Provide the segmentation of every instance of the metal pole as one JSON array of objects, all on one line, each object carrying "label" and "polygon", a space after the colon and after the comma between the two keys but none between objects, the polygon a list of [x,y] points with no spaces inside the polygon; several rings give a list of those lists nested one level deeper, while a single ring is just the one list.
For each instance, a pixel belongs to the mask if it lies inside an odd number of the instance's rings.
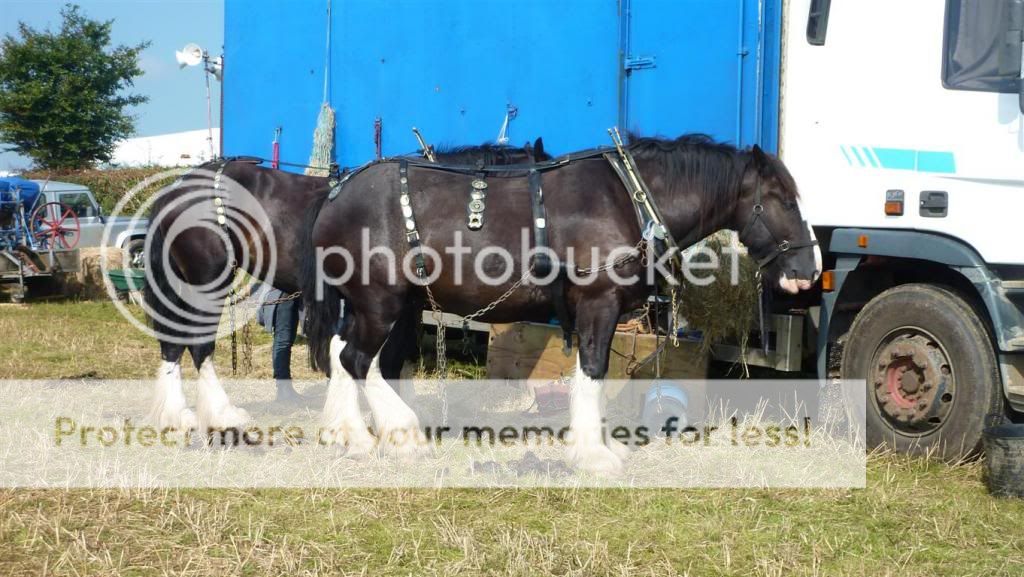
[{"label": "metal pole", "polygon": [[219,99],[219,155],[222,159],[224,156],[224,76],[225,59],[222,52],[221,59],[221,77]]}]

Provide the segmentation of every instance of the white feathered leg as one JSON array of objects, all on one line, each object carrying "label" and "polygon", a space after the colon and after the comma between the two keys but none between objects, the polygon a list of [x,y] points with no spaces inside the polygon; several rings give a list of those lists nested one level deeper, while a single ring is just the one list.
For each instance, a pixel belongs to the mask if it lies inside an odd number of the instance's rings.
[{"label": "white feathered leg", "polygon": [[330,343],[330,353],[331,373],[326,400],[323,411],[323,430],[322,441],[329,444],[337,444],[346,447],[346,456],[353,458],[362,457],[372,452],[376,445],[375,440],[369,431],[360,409],[356,382],[340,363],[340,355],[346,343],[337,336],[333,336]]},{"label": "white feathered leg", "polygon": [[605,444],[603,432],[602,413],[603,402],[601,382],[591,378],[583,372],[578,356],[576,372],[572,382],[570,406],[570,422],[571,438],[567,453],[568,460],[582,470],[603,475],[612,475],[620,473],[623,467],[623,462],[619,455]]},{"label": "white feathered leg", "polygon": [[216,373],[212,356],[207,358],[201,363],[199,371],[197,409],[200,423],[207,428],[219,429],[223,428],[240,427],[246,424],[250,417],[246,411],[231,404],[227,395],[220,383]]},{"label": "white feathered leg", "polygon": [[193,429],[198,427],[198,421],[194,412],[188,408],[182,387],[181,368],[180,364],[163,360],[159,367],[154,390],[153,400],[149,416],[149,420],[161,429],[172,428],[179,430]]},{"label": "white feathered leg", "polygon": [[382,448],[396,453],[401,456],[414,457],[429,451],[428,442],[420,426],[418,418],[412,409],[403,401],[382,376],[379,366],[380,352],[372,360],[366,379],[364,391],[371,409],[376,430],[380,439]]}]

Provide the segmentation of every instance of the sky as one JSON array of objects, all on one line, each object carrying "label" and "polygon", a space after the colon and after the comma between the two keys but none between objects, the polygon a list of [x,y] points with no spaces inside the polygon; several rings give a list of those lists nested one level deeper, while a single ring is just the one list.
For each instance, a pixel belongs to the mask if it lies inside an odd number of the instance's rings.
[{"label": "sky", "polygon": [[[136,136],[147,136],[187,130],[207,128],[204,78],[199,67],[179,70],[173,53],[191,41],[208,50],[211,56],[220,55],[223,44],[223,0],[76,0],[86,16],[99,20],[113,20],[112,44],[135,45],[148,39],[152,44],[140,55],[140,66],[146,74],[136,80],[133,92],[148,96],[150,101],[129,111],[136,119]],[[68,0],[0,0],[0,35],[16,34],[19,20],[37,29],[58,29],[60,24],[59,10]],[[30,165],[28,161],[8,152],[0,154],[0,171],[24,168]],[[213,80],[213,125],[219,125],[218,111],[219,85]],[[0,143],[0,150],[7,148]]]}]

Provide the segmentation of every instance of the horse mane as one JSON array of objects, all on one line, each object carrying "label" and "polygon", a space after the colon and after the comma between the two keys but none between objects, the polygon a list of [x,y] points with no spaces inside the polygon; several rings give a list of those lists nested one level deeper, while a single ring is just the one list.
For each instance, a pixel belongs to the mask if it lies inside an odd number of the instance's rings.
[{"label": "horse mane", "polygon": [[435,154],[449,156],[448,162],[462,160],[474,164],[480,158],[487,165],[503,165],[512,164],[521,157],[525,157],[529,154],[526,148],[488,143],[478,145],[463,145],[459,146],[445,145],[440,145],[434,148]]},{"label": "horse mane", "polygon": [[[638,161],[655,161],[660,163],[664,170],[664,178],[670,194],[691,190],[699,190],[705,207],[710,211],[734,205],[736,192],[740,189],[745,172],[755,160],[755,154],[750,150],[742,150],[731,144],[720,142],[705,134],[686,134],[674,139],[654,137],[641,137],[629,134],[628,147]],[[773,155],[763,154],[768,164],[760,167],[762,176],[770,175],[776,178],[788,200],[794,200],[798,197],[795,180],[779,159]]]}]

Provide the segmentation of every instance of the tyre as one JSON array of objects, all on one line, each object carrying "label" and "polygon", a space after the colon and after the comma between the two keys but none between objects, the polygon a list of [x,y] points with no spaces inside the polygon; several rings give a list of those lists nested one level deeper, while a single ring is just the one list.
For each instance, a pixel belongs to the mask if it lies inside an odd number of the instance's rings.
[{"label": "tyre", "polygon": [[145,256],[144,254],[145,238],[135,238],[130,240],[125,244],[124,251],[124,268],[136,268],[140,269],[145,268]]},{"label": "tyre", "polygon": [[1003,412],[1003,402],[994,349],[988,332],[970,305],[950,290],[933,285],[907,284],[890,289],[873,298],[857,315],[847,335],[841,363],[841,374],[844,379],[865,379],[867,383],[866,398],[866,434],[869,447],[885,445],[900,452],[915,454],[931,452],[945,459],[956,459],[979,451],[986,415]]}]

